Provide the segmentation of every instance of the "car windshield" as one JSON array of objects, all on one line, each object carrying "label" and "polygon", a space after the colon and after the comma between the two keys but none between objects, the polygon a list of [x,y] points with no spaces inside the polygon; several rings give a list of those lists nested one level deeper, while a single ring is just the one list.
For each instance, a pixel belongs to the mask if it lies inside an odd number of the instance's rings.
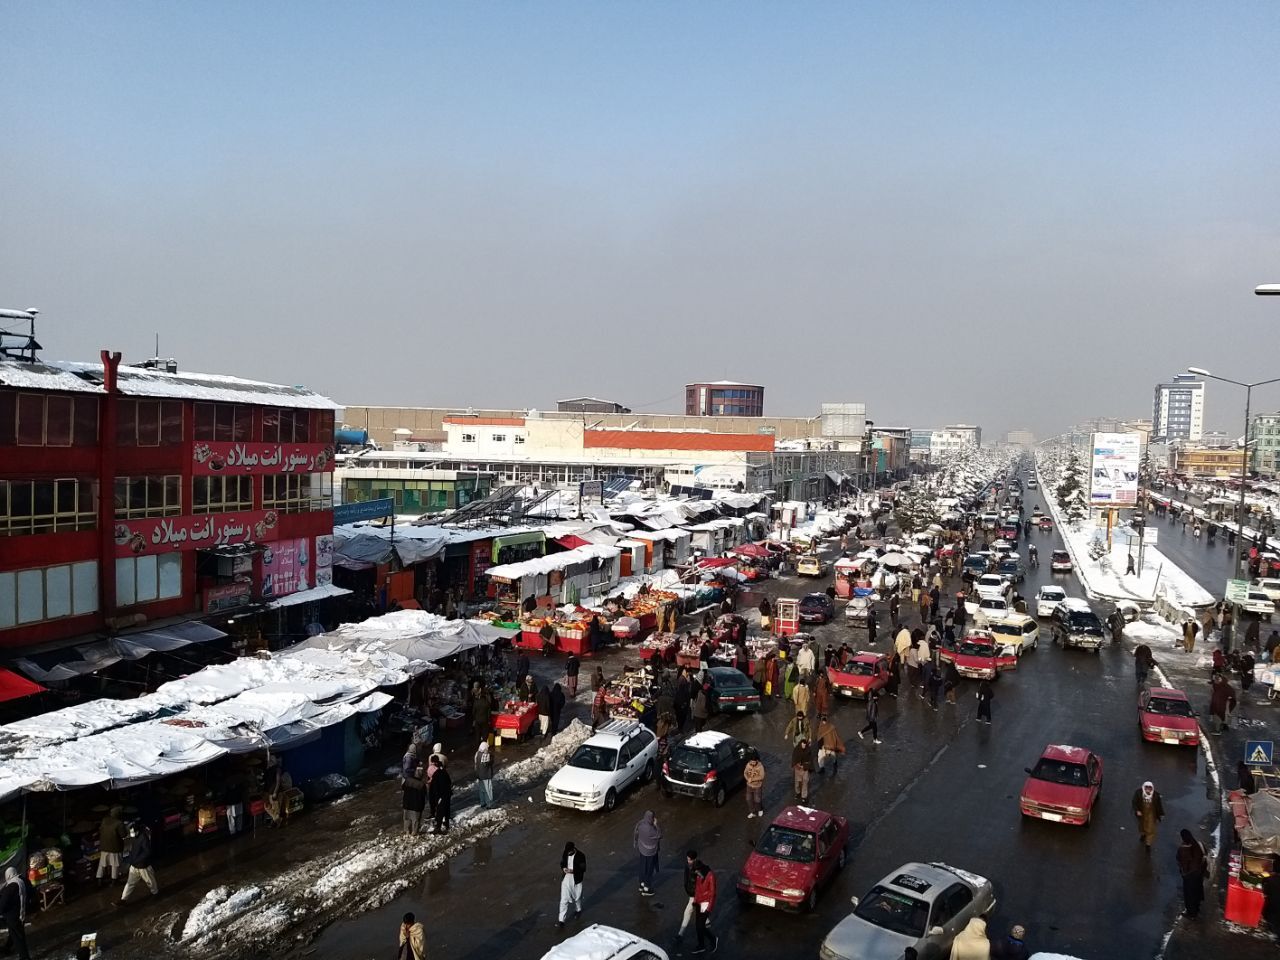
[{"label": "car windshield", "polygon": [[1075,611],[1069,615],[1069,622],[1072,630],[1084,633],[1093,633],[1101,635],[1102,631],[1101,622],[1093,612]]},{"label": "car windshield", "polygon": [[815,858],[816,842],[814,834],[786,828],[776,825],[771,825],[761,838],[756,848],[762,855],[779,859],[803,863],[812,862]]},{"label": "car windshield", "polygon": [[1006,623],[996,622],[988,625],[992,634],[1010,636],[1018,636],[1021,632],[1019,625],[1015,623]]},{"label": "car windshield", "polygon": [[825,608],[825,597],[814,597],[810,596],[803,599],[800,604],[800,608],[805,610],[820,609]]},{"label": "car windshield", "polygon": [[963,640],[959,646],[959,653],[966,656],[985,657],[989,657],[994,655],[993,647],[989,644],[967,640]]},{"label": "car windshield", "polygon": [[1149,699],[1146,710],[1151,713],[1172,716],[1189,717],[1193,716],[1191,705],[1185,700],[1156,697]]},{"label": "car windshield", "polygon": [[873,676],[875,673],[875,665],[871,663],[858,661],[854,661],[849,665],[848,672],[860,676]]},{"label": "car windshield", "polygon": [[1087,786],[1087,777],[1085,767],[1081,764],[1045,758],[1041,758],[1032,772],[1032,777],[1052,783],[1071,786]]},{"label": "car windshield", "polygon": [[1004,599],[1000,598],[985,598],[980,602],[980,607],[987,609],[1003,610],[1007,609],[1007,605]]},{"label": "car windshield", "polygon": [[1041,589],[1040,599],[1048,601],[1060,601],[1065,598],[1065,592],[1057,589]]},{"label": "car windshield", "polygon": [[877,886],[860,901],[854,912],[860,919],[902,935],[918,938],[924,934],[930,906],[926,902],[899,892]]},{"label": "car windshield", "polygon": [[673,763],[680,768],[694,772],[704,773],[712,769],[712,756],[711,752],[682,746],[673,751],[672,758]]},{"label": "car windshield", "polygon": [[569,762],[569,766],[596,771],[611,771],[615,769],[617,754],[617,750],[613,748],[597,745],[582,744],[573,755]]},{"label": "car windshield", "polygon": [[1056,550],[1052,554],[1052,561],[1069,561],[1069,555],[1066,551]]}]

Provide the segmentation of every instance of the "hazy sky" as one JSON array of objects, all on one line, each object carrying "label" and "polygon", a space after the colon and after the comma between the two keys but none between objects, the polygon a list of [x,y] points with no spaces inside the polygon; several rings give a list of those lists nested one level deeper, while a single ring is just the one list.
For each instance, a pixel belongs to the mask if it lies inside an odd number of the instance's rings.
[{"label": "hazy sky", "polygon": [[[1089,415],[1150,416],[1152,385],[1193,363],[1241,380],[1280,375],[1280,301],[1253,297],[1256,283],[1280,280],[1280,19],[1269,3],[655,3],[71,3],[1,1],[5,68],[0,93],[0,306],[40,306],[46,357],[88,359],[108,345],[136,360],[151,354],[153,332],[184,367],[310,385],[347,404],[541,406],[581,393],[615,398],[639,410],[680,410],[685,380],[731,378],[767,384],[766,413],[812,415],[821,401],[864,401],[880,425],[982,424],[989,435],[1025,425],[1043,437]],[[1213,384],[1207,397],[1210,427],[1239,422],[1242,393]],[[1274,410],[1280,391],[1270,387],[1254,401]]]}]

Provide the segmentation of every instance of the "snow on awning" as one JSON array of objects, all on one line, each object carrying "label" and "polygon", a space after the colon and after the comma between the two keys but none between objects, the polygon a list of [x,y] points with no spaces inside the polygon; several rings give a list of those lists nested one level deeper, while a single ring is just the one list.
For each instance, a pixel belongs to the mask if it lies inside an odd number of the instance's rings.
[{"label": "snow on awning", "polygon": [[203,621],[185,621],[168,626],[118,636],[109,641],[125,659],[133,660],[140,659],[152,653],[177,649],[196,643],[207,642],[228,636],[225,632]]},{"label": "snow on awning", "polygon": [[576,548],[589,545],[589,542],[581,537],[574,534],[571,534],[556,538],[554,542],[567,549],[576,549]]},{"label": "snow on awning", "polygon": [[514,582],[528,575],[540,575],[590,561],[616,559],[621,552],[616,546],[586,545],[566,552],[488,568],[485,572],[487,576]]},{"label": "snow on awning", "polygon": [[322,600],[327,598],[351,595],[352,591],[348,589],[331,584],[324,584],[281,597],[267,604],[268,609],[279,609]]}]

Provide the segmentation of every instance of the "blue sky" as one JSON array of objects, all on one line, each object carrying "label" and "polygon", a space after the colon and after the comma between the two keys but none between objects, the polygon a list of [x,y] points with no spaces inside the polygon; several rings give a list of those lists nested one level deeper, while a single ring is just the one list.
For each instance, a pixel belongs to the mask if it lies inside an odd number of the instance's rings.
[{"label": "blue sky", "polygon": [[[922,425],[960,420],[1047,434],[1088,415],[1149,415],[1152,384],[1193,363],[1242,379],[1280,374],[1268,367],[1280,306],[1251,296],[1255,283],[1280,280],[1278,23],[1273,4],[1011,3],[14,4],[0,7],[9,55],[0,112],[8,144],[0,163],[0,306],[41,306],[49,356],[85,357],[108,345],[140,359],[156,330],[184,366],[310,384],[347,403],[547,405],[560,395],[606,395],[643,409],[672,409],[684,381],[728,377],[766,384],[768,412],[812,415],[821,400],[866,400],[877,422]],[[1235,423],[1237,401],[1212,387],[1209,423]]]}]

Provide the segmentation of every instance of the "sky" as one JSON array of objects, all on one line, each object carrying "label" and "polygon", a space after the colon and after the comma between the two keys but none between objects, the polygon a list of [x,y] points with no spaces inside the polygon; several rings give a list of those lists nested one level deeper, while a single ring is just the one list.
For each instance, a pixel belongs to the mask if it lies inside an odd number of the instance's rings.
[{"label": "sky", "polygon": [[[1192,364],[1241,381],[1280,376],[1280,300],[1253,296],[1257,283],[1280,282],[1279,22],[1272,3],[827,2],[335,3],[0,2],[7,55],[0,100],[0,307],[38,306],[46,358],[91,359],[108,346],[136,362],[159,350],[186,368],[306,385],[347,404],[550,408],[559,397],[602,395],[644,412],[682,411],[683,383],[724,378],[766,384],[766,414],[812,416],[822,401],[863,401],[879,426],[979,423],[989,438],[1022,427],[1044,438],[1090,416],[1150,417],[1153,385]],[[1207,393],[1207,426],[1239,429],[1244,391],[1213,383]],[[1254,408],[1280,408],[1280,388],[1259,389]]]}]

